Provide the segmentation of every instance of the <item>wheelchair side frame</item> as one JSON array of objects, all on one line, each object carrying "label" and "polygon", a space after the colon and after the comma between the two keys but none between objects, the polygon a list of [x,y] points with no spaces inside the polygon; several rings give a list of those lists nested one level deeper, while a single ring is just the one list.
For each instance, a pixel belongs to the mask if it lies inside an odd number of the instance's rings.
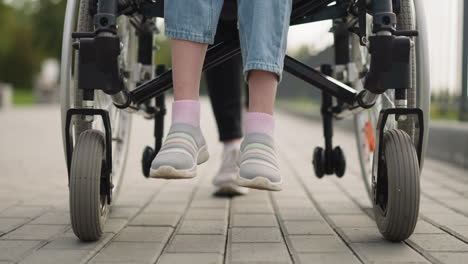
[{"label": "wheelchair side frame", "polygon": [[[358,91],[344,83],[333,78],[331,73],[324,73],[314,69],[286,55],[284,63],[284,70],[321,90],[323,94],[335,97],[339,103],[336,107],[330,107],[329,111],[336,116],[343,117],[372,107],[379,95],[389,89],[395,89],[396,100],[403,103],[400,107],[404,108],[406,104],[406,90],[410,88],[408,81],[408,76],[401,76],[401,71],[387,73],[390,65],[396,61],[403,67],[409,67],[409,53],[411,46],[410,36],[417,36],[417,31],[396,31],[396,15],[399,11],[400,0],[381,0],[377,1],[361,0],[314,0],[298,0],[294,2],[291,17],[291,25],[301,24],[324,20],[345,18],[350,14],[358,17],[359,27],[345,28],[343,34],[349,34],[348,30],[358,35],[362,45],[368,45],[378,56],[372,60],[370,73],[375,73],[377,80],[384,79],[387,83],[372,83],[362,91]],[[113,69],[114,72],[102,74],[110,82],[122,85],[112,85],[106,89],[102,88],[93,84],[82,85],[91,81],[99,80],[99,76],[79,76],[79,88],[84,90],[84,100],[93,101],[94,89],[100,89],[111,96],[116,106],[123,109],[138,110],[145,106],[145,102],[161,95],[172,87],[173,83],[171,69],[160,74],[155,78],[148,78],[131,91],[126,90],[114,59],[121,53],[115,45],[107,45],[114,48],[95,59],[96,50],[106,45],[97,45],[96,40],[102,38],[109,44],[115,43],[118,39],[116,32],[116,18],[120,15],[142,15],[146,17],[163,17],[164,1],[127,0],[123,1],[109,0],[88,0],[97,4],[94,17],[95,32],[87,33],[73,33],[72,37],[79,40],[73,46],[80,51],[80,59],[86,60],[91,58],[95,64],[101,65],[101,69],[106,68]],[[239,39],[235,35],[233,38],[216,44],[209,48],[206,55],[203,71],[216,66],[232,58],[240,53]],[[367,39],[365,15],[372,13],[374,17],[373,24],[373,39]],[[346,64],[350,62],[350,55],[342,52],[334,59],[341,64]],[[399,57],[386,56],[388,49],[395,50]],[[146,49],[140,56],[147,56],[151,59],[151,49]],[[89,43],[88,52],[82,46]],[[148,59],[150,67],[152,62]],[[142,110],[147,112],[147,107]],[[395,76],[400,78],[391,78]]]}]

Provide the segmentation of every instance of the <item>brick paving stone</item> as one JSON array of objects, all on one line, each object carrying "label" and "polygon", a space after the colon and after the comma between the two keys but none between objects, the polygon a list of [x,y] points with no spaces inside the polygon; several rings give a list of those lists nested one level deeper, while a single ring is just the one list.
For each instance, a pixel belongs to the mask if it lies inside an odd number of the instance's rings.
[{"label": "brick paving stone", "polygon": [[246,214],[250,213],[259,214],[264,213],[269,214],[273,213],[273,209],[270,203],[247,203],[243,204],[235,203],[232,209],[234,214],[235,213],[246,213]]},{"label": "brick paving stone", "polygon": [[103,232],[108,233],[113,233],[115,234],[125,227],[128,222],[128,220],[127,219],[111,218],[113,219],[108,219],[105,225],[104,226]]},{"label": "brick paving stone", "polygon": [[450,230],[457,234],[457,235],[461,237],[468,243],[468,226],[454,226],[450,227]]},{"label": "brick paving stone", "polygon": [[64,233],[67,227],[63,225],[32,225],[28,224],[22,226],[15,230],[1,237],[1,239],[10,239],[31,240],[47,240],[61,233]]},{"label": "brick paving stone", "polygon": [[70,214],[67,212],[49,212],[42,215],[30,222],[30,224],[38,224],[57,225],[69,225],[70,223]]},{"label": "brick paving stone", "polygon": [[468,226],[468,217],[459,214],[453,213],[451,214],[424,214],[424,218],[443,226]]},{"label": "brick paving stone", "polygon": [[119,207],[113,206],[115,207],[111,207],[111,211],[109,215],[109,218],[120,218],[129,219],[135,216],[139,209],[140,208],[130,207]]},{"label": "brick paving stone", "polygon": [[222,254],[224,252],[225,244],[225,239],[226,239],[224,235],[176,235],[168,247],[166,252],[171,253],[218,253]]},{"label": "brick paving stone", "polygon": [[375,227],[376,225],[374,221],[369,217],[365,215],[330,215],[331,220],[333,221],[336,226],[341,227]]},{"label": "brick paving stone", "polygon": [[175,254],[171,253],[166,254],[162,254],[159,260],[158,259],[158,264],[189,264],[187,263],[194,264],[223,264],[223,255],[219,254],[205,253],[177,253]]},{"label": "brick paving stone", "polygon": [[9,262],[7,261],[15,262],[19,261],[21,258],[40,245],[42,243],[39,241],[20,241],[16,240],[14,241],[4,240],[0,240],[0,261],[4,261]]},{"label": "brick paving stone", "polygon": [[339,232],[343,235],[345,240],[349,243],[360,242],[380,242],[384,240],[377,227],[348,227],[344,228],[339,228]]},{"label": "brick paving stone", "polygon": [[65,263],[70,264],[75,264],[82,263],[85,258],[89,255],[89,252],[84,250],[67,250],[59,249],[61,250],[53,249],[41,249],[29,255],[20,263],[23,264],[61,264]]},{"label": "brick paving stone", "polygon": [[331,202],[327,202],[323,204],[323,209],[325,213],[325,214],[329,215],[334,214],[362,214],[362,210],[356,205],[353,203],[349,203]]},{"label": "brick paving stone", "polygon": [[99,250],[101,248],[108,242],[113,238],[113,234],[109,233],[104,233],[101,238],[97,241],[89,242],[85,242],[81,241],[72,233],[65,233],[51,241],[44,246],[43,249],[67,250],[80,250],[91,251],[91,252]]},{"label": "brick paving stone", "polygon": [[28,218],[0,218],[0,234],[7,233],[13,229],[31,220]]},{"label": "brick paving stone", "polygon": [[346,252],[342,252],[338,253],[335,252],[331,253],[302,253],[298,254],[299,259],[302,263],[306,264],[308,263],[333,264],[357,264],[361,263],[352,253]]},{"label": "brick paving stone", "polygon": [[447,234],[414,234],[408,239],[419,247],[426,251],[468,251],[468,243],[463,242],[459,240],[454,237]]},{"label": "brick paving stone", "polygon": [[164,244],[159,243],[137,242],[112,242],[96,255],[89,263],[132,263],[136,264],[143,263],[154,263],[160,254]]},{"label": "brick paving stone", "polygon": [[320,214],[314,210],[308,209],[304,210],[299,208],[289,208],[283,209],[285,208],[279,208],[281,219],[285,221],[286,220],[320,220],[324,219],[320,216]]},{"label": "brick paving stone", "polygon": [[169,238],[173,231],[173,227],[159,227],[127,226],[120,232],[115,237],[114,241],[125,242],[152,242],[165,243]]},{"label": "brick paving stone", "polygon": [[5,217],[22,218],[34,218],[40,215],[45,212],[48,208],[43,207],[23,206],[15,206],[7,209],[1,212],[0,215],[1,218]]},{"label": "brick paving stone", "polygon": [[445,233],[444,231],[437,227],[421,219],[419,219],[416,225],[414,232],[414,234],[419,234],[436,233]]},{"label": "brick paving stone", "polygon": [[376,243],[356,243],[350,244],[356,251],[361,258],[365,260],[365,263],[389,263],[389,261],[392,263],[430,263],[416,252],[406,245],[402,243],[380,242]]},{"label": "brick paving stone", "polygon": [[332,234],[334,233],[332,229],[326,224],[322,221],[284,221],[284,224],[289,235],[317,235]]},{"label": "brick paving stone", "polygon": [[231,233],[231,243],[242,242],[259,242],[257,243],[266,242],[282,242],[282,236],[280,231],[278,228],[264,227],[247,227],[243,228],[235,227],[237,228],[232,228]]},{"label": "brick paving stone", "polygon": [[427,202],[421,201],[420,208],[420,213],[424,215],[429,214],[451,214],[455,213],[450,209],[445,206],[438,204],[430,200]]},{"label": "brick paving stone", "polygon": [[178,234],[200,234],[225,235],[227,231],[227,221],[221,220],[194,220],[186,219],[181,225],[180,229],[178,230]]},{"label": "brick paving stone", "polygon": [[184,203],[182,204],[179,203],[175,204],[168,204],[156,203],[152,203],[147,206],[143,211],[143,213],[159,213],[163,214],[168,213],[180,213],[184,212],[187,206],[188,205]]},{"label": "brick paving stone", "polygon": [[138,215],[131,221],[129,225],[146,226],[167,226],[176,227],[178,222],[181,217],[182,214],[166,213],[143,213]]},{"label": "brick paving stone", "polygon": [[278,226],[277,220],[275,215],[271,214],[233,214],[232,216],[232,220],[231,225],[234,227],[274,227]]},{"label": "brick paving stone", "polygon": [[212,197],[211,199],[196,200],[192,201],[191,206],[193,208],[227,208],[229,203],[229,199]]},{"label": "brick paving stone", "polygon": [[283,208],[302,208],[302,209],[306,208],[310,208],[314,209],[315,208],[309,199],[298,199],[286,198],[284,199],[275,199],[277,206]]},{"label": "brick paving stone", "polygon": [[226,209],[210,209],[192,208],[188,210],[186,215],[185,218],[188,219],[209,220],[227,220],[227,213],[228,213]]},{"label": "brick paving stone", "polygon": [[466,264],[467,262],[468,256],[468,252],[431,252],[431,255],[438,260],[443,263],[456,264]]},{"label": "brick paving stone", "polygon": [[333,235],[293,235],[288,237],[291,240],[294,250],[299,253],[320,252],[320,253],[329,252],[346,252],[348,249],[344,243],[337,237]]},{"label": "brick paving stone", "polygon": [[230,246],[230,252],[229,256],[231,264],[263,263],[280,264],[287,264],[292,263],[290,257],[289,253],[286,247],[283,243],[232,243]]}]

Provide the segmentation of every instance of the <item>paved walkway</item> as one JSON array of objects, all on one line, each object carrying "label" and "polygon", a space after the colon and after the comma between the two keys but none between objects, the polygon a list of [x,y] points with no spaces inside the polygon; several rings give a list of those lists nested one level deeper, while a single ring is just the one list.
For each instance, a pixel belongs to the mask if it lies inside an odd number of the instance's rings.
[{"label": "paved walkway", "polygon": [[132,139],[123,190],[110,215],[104,236],[99,242],[83,244],[71,232],[68,210],[68,195],[65,165],[62,152],[58,107],[26,108],[0,112],[0,263],[157,263],[161,264],[196,263],[390,263],[468,263],[468,173],[434,161],[427,161],[422,178],[421,216],[414,235],[404,243],[388,243],[381,238],[372,219],[370,205],[360,178],[355,145],[353,135],[342,131],[336,131],[335,139],[345,150],[349,164],[347,173],[342,180],[331,177],[320,180],[315,178],[311,165],[311,154],[316,144],[323,144],[320,124],[282,113],[277,115],[281,170],[285,180],[284,191],[276,193],[253,191],[247,196],[231,199],[213,198],[212,193],[211,178],[217,170],[221,149],[217,141],[217,134],[209,106],[205,102],[203,111],[207,117],[202,123],[209,145],[212,159],[199,168],[199,177],[193,180],[181,181],[145,180],[140,171],[140,157],[144,146],[152,141],[151,122],[135,116],[132,128]]}]

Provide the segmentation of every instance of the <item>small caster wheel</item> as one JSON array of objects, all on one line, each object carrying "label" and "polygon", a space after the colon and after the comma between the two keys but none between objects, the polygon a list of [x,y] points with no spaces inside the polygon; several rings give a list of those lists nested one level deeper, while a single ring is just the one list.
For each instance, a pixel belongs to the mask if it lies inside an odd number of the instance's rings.
[{"label": "small caster wheel", "polygon": [[152,147],[146,146],[143,152],[142,159],[142,169],[143,175],[147,178],[149,177],[150,167],[151,169],[151,164],[156,155],[156,154]]},{"label": "small caster wheel", "polygon": [[318,178],[322,178],[324,176],[325,172],[325,160],[324,149],[320,147],[316,147],[314,150],[313,157],[313,165],[315,174]]},{"label": "small caster wheel", "polygon": [[382,146],[383,151],[380,154],[378,165],[378,172],[373,190],[374,196],[373,209],[377,226],[384,238],[393,242],[400,242],[410,237],[414,230],[418,219],[420,196],[420,184],[419,180],[420,172],[418,156],[412,141],[408,134],[401,130],[397,129],[385,130]]},{"label": "small caster wheel", "polygon": [[344,175],[346,167],[346,160],[343,152],[341,148],[339,147],[335,147],[332,154],[333,156],[333,161],[334,171],[336,175],[340,178]]}]

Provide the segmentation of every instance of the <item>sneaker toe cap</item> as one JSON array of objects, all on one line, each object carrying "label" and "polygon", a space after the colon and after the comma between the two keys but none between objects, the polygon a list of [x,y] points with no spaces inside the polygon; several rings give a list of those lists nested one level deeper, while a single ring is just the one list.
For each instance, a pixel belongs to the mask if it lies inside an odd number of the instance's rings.
[{"label": "sneaker toe cap", "polygon": [[268,179],[273,183],[277,183],[281,182],[281,177],[279,171],[268,166],[267,166],[260,164],[256,164],[248,163],[250,164],[245,164],[241,165],[240,170],[240,177],[251,180],[257,177],[264,177]]},{"label": "sneaker toe cap", "polygon": [[159,153],[153,161],[151,167],[154,171],[155,170],[163,166],[168,166],[172,167],[177,170],[188,170],[192,168],[196,165],[195,164],[193,160],[189,155],[181,153]]}]

